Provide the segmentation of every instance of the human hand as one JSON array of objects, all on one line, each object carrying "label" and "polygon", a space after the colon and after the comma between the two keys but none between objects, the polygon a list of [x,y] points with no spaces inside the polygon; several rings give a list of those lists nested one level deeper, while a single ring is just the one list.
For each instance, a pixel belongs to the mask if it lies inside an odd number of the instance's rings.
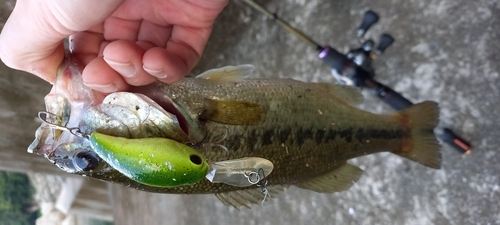
[{"label": "human hand", "polygon": [[14,9],[0,35],[0,57],[7,66],[32,73],[49,82],[54,82],[57,69],[64,57],[64,49],[63,40],[69,36],[70,48],[74,55],[84,66],[82,77],[85,83],[95,90],[107,93],[126,90],[129,85],[139,86],[151,83],[157,79],[164,82],[174,82],[186,75],[198,62],[211,32],[212,26],[216,17],[227,4],[228,0],[108,0],[53,0],[49,1],[27,0],[18,0]]}]

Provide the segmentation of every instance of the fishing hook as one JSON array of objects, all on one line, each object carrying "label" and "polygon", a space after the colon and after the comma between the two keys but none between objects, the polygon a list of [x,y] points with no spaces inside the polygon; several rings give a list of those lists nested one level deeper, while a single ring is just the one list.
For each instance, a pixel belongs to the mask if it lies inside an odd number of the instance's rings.
[{"label": "fishing hook", "polygon": [[52,113],[45,111],[39,111],[38,114],[38,118],[44,122],[46,124],[47,124],[53,128],[59,130],[66,131],[78,137],[87,138],[89,137],[82,132],[81,131],[79,127],[72,127],[72,128],[56,124],[48,121],[47,118],[48,116],[52,116],[56,118],[58,118],[58,116]]},{"label": "fishing hook", "polygon": [[[268,181],[265,175],[264,169],[263,168],[259,168],[257,171],[253,171],[247,174],[247,173],[244,174],[246,178],[247,178],[249,183],[254,184],[256,184],[256,186],[261,188],[261,191],[264,196],[263,200],[262,201],[261,203],[262,207],[265,201],[266,201],[268,197],[272,197],[271,196],[267,187],[268,183]],[[251,179],[254,178],[256,179]]]},{"label": "fishing hook", "polygon": [[264,197],[261,204],[263,206],[264,203],[268,197],[272,197],[271,196],[267,187],[268,183],[267,176],[266,178],[265,173],[263,169],[264,168],[259,168],[258,173],[260,178],[260,175],[262,178],[257,184],[258,187],[261,187],[261,191],[264,196]]},{"label": "fishing hook", "polygon": [[[220,143],[226,139],[228,135],[229,131],[227,127],[224,127],[223,130],[223,136],[217,140],[210,143],[206,143],[202,145],[204,146],[211,147],[219,147],[223,149],[224,151],[229,152],[228,148],[221,144]],[[220,130],[219,128],[218,130]]]}]

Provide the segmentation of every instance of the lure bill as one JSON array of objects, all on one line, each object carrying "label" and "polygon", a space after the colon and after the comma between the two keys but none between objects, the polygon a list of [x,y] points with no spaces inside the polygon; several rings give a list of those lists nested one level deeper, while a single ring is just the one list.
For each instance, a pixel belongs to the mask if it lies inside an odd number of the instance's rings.
[{"label": "lure bill", "polygon": [[[244,187],[256,184],[261,181],[263,177],[269,176],[275,166],[268,160],[261,158],[242,158],[239,159],[216,162],[211,165],[211,170],[206,177],[210,182],[215,183],[225,183],[233,186]],[[257,167],[257,171],[255,170]]]},{"label": "lure bill", "polygon": [[[351,87],[321,83],[306,83],[289,79],[248,79],[253,69],[250,65],[232,66],[208,71],[195,78],[185,78],[173,84],[156,83],[142,87],[134,87],[130,91],[103,96],[85,87],[77,63],[68,55],[51,92],[46,99],[48,117],[38,130],[30,151],[44,156],[65,171],[121,184],[144,191],[163,193],[192,194],[214,194],[225,204],[237,207],[258,203],[269,194],[273,196],[291,185],[318,192],[327,193],[347,190],[361,177],[362,170],[346,161],[350,159],[380,152],[389,152],[437,170],[441,163],[441,154],[433,129],[438,122],[438,105],[433,102],[424,102],[392,115],[378,115],[353,107],[364,99],[358,90]],[[141,170],[141,160],[152,160],[151,151],[155,157],[164,156],[176,164],[193,166],[191,178],[178,183],[158,184],[160,178],[139,178],[135,174]],[[172,140],[178,143],[190,143],[190,150],[175,156],[149,148],[141,155],[141,147],[148,144],[117,146],[115,138],[155,140],[159,138]],[[106,141],[93,137],[93,142],[70,132],[53,129],[53,125],[67,127],[78,127],[84,135],[102,134],[114,137]],[[188,158],[195,153],[202,161],[200,170]],[[176,179],[178,174],[164,168],[155,170]],[[203,172],[206,178],[198,180]],[[93,165],[86,169],[80,169],[86,165]],[[209,170],[204,170],[205,160]],[[187,147],[181,144],[180,149]]]}]

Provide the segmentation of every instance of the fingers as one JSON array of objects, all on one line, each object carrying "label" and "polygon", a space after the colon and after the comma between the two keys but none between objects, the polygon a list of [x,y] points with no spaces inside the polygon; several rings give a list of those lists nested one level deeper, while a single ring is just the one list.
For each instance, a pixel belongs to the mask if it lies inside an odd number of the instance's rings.
[{"label": "fingers", "polygon": [[[134,42],[130,41],[122,40],[112,42],[106,46],[103,53],[104,59],[110,67],[120,74],[125,81],[130,85],[139,86],[148,84],[154,82],[156,79],[146,72],[145,72],[143,68],[143,64],[142,60],[145,49]],[[147,48],[151,46],[145,46]]]},{"label": "fingers", "polygon": [[111,41],[120,39],[125,40],[137,41],[138,31],[141,25],[140,20],[135,20],[123,19],[115,17],[111,17],[105,21],[104,26],[104,35],[105,39]]},{"label": "fingers", "polygon": [[194,28],[175,26],[172,31],[172,35],[165,48],[152,48],[145,53],[143,59],[144,69],[150,74],[158,78],[160,81],[170,83],[178,80],[187,75],[192,68],[197,64],[210,35],[211,28]]},{"label": "fingers", "polygon": [[116,91],[123,91],[127,89],[129,84],[131,85],[138,86],[145,85],[153,82],[157,79],[144,71],[142,61],[143,53],[149,48],[153,47],[153,45],[145,43],[139,44],[131,41],[123,40],[119,40],[110,43],[105,47],[102,53],[103,57],[98,57],[91,61],[85,68],[82,74],[83,79],[86,85],[98,91],[105,93],[110,93]]},{"label": "fingers", "polygon": [[54,16],[52,25],[55,25],[54,29],[60,33],[66,36],[79,31],[84,31],[101,23],[113,13],[125,0],[110,0],[106,1],[96,0],[74,0],[70,1],[64,0],[54,0],[50,1],[44,1],[47,5],[47,17]]},{"label": "fingers", "polygon": [[170,38],[173,26],[170,25],[166,26],[162,26],[151,22],[145,21],[144,20],[141,24],[138,34],[138,40],[148,42],[158,47],[166,47],[167,40]]},{"label": "fingers", "polygon": [[145,41],[140,41],[136,43],[124,40],[120,40],[109,43],[102,52],[103,58],[99,57],[89,63],[83,72],[84,80],[87,85],[95,89],[107,93],[114,88],[119,91],[127,89],[127,85],[123,85],[123,83],[129,84],[135,86],[145,85],[153,82],[157,79],[161,81],[171,83],[180,79],[186,75],[198,61],[200,56],[193,48],[181,43],[169,42],[166,48],[157,47],[153,44]]},{"label": "fingers", "polygon": [[[185,1],[164,1],[154,5],[143,4],[139,2],[129,1],[124,3],[112,16],[122,20],[133,18],[141,18],[142,20],[140,28],[137,34],[137,43],[148,43],[156,47],[147,49],[142,57],[143,69],[144,71],[164,82],[173,82],[178,80],[185,76],[198,62],[208,40],[214,20],[217,16],[227,4],[227,0],[189,0]],[[104,33],[106,38],[114,38],[114,35],[121,33],[106,29]],[[111,22],[106,24],[111,26]]]},{"label": "fingers", "polygon": [[[155,47],[155,48],[150,49],[144,54],[143,61],[143,66],[144,70],[162,82],[171,83],[179,80],[187,74],[191,68],[188,65],[184,58],[186,58],[164,48]],[[190,63],[195,63],[198,61],[193,59],[200,57],[195,56],[189,58],[193,58]]]},{"label": "fingers", "polygon": [[[32,1],[18,0],[15,8],[0,35],[0,57],[8,66],[35,74],[50,82],[54,81],[57,68],[63,60],[64,52],[62,40],[69,35],[74,34],[70,39],[71,49],[80,62],[86,65],[83,75],[86,83],[105,92],[112,90],[123,90],[127,88],[127,83],[134,85],[142,85],[153,82],[157,78],[165,82],[173,82],[186,75],[198,61],[208,39],[213,21],[228,2],[227,0],[197,0],[160,2],[156,5],[143,4],[143,1],[123,5],[115,13],[122,16],[108,18],[125,0],[110,0],[103,2],[96,0],[76,0]],[[18,35],[20,34],[36,34],[34,35]],[[106,23],[102,23],[107,18]]]},{"label": "fingers", "polygon": [[128,85],[121,76],[106,63],[102,57],[98,57],[91,61],[84,69],[82,73],[82,78],[85,84],[89,87],[95,90],[105,93],[111,93],[117,91],[123,91],[128,89]]},{"label": "fingers", "polygon": [[44,1],[26,1],[20,0],[16,2],[16,6],[4,27],[0,36],[0,57],[7,66],[32,73],[50,82],[54,81],[57,68],[63,60],[64,54],[64,49],[62,44],[62,40],[74,32],[86,30],[101,22],[115,11],[115,9],[125,0],[113,0],[102,2],[98,0],[76,0],[68,1],[64,0]]},{"label": "fingers", "polygon": [[[55,73],[64,56],[64,49],[61,42],[64,37],[60,35],[48,35],[51,31],[50,24],[45,20],[37,12],[33,12],[32,7],[25,1],[18,1],[12,13],[3,28],[0,38],[0,57],[5,64],[12,68],[25,71],[36,75],[49,82],[55,81]],[[39,4],[38,0],[36,3],[32,3],[32,5]]]},{"label": "fingers", "polygon": [[129,84],[136,86],[148,84],[152,82],[157,78],[161,81],[170,83],[178,80],[185,76],[197,63],[209,37],[211,28],[192,28],[175,25],[162,26],[148,21],[142,21],[139,28],[136,22],[117,18],[113,18],[113,20],[107,20],[104,25],[104,36],[105,40],[122,39],[117,41],[113,41],[105,47],[103,53],[104,59],[108,64],[112,68]]},{"label": "fingers", "polygon": [[[213,24],[217,16],[227,4],[228,0],[215,0],[211,1],[195,0],[187,0],[189,1],[174,2],[178,8],[177,13],[171,13],[165,18],[173,24],[170,37],[167,42],[165,48],[153,48],[145,52],[143,59],[144,69],[150,74],[157,77],[160,81],[169,83],[174,82],[187,75],[192,68],[197,64],[209,38]],[[160,43],[160,41],[155,42],[158,38],[150,38],[154,35],[146,32],[148,29],[141,28],[138,36],[147,39],[153,43]],[[183,11],[183,14],[178,13]]]},{"label": "fingers", "polygon": [[69,48],[73,54],[82,65],[82,66],[86,66],[88,64],[94,59],[100,55],[102,55],[102,50],[101,50],[103,43],[106,43],[102,34],[102,33],[87,31],[85,32],[79,32],[70,36],[69,41]]},{"label": "fingers", "polygon": [[216,11],[215,17],[221,10],[230,2],[227,0],[214,0],[210,1],[202,0],[188,0],[185,2],[189,2],[189,3],[197,6],[202,8]]}]

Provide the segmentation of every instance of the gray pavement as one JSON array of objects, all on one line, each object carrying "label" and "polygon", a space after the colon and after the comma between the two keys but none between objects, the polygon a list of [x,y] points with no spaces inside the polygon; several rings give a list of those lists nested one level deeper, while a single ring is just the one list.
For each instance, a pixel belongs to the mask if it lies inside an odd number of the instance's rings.
[{"label": "gray pavement", "polygon": [[[471,140],[474,147],[472,155],[461,155],[447,145],[442,145],[443,161],[442,170],[432,170],[388,153],[366,156],[350,161],[365,170],[364,176],[348,191],[332,194],[320,194],[296,188],[288,189],[269,204],[239,211],[226,208],[212,195],[193,195],[189,196],[150,194],[118,186],[113,187],[117,224],[500,224],[500,168],[499,141],[500,65],[500,4],[498,0],[419,0],[385,0],[321,1],[288,0],[282,1],[258,1],[318,41],[344,51],[357,45],[355,30],[365,10],[371,9],[379,13],[381,20],[368,34],[376,39],[383,32],[390,32],[397,42],[375,61],[378,80],[392,87],[413,101],[434,100],[440,103],[442,124]],[[255,77],[277,77],[319,82],[334,82],[329,69],[320,62],[314,51],[254,10],[231,2],[219,18],[200,64],[194,69],[193,75],[214,67],[248,63],[256,66]],[[40,110],[40,103],[30,99],[31,109],[15,104],[3,104],[0,115],[26,115]],[[26,77],[1,66],[0,81],[8,78],[9,83],[2,81],[1,85],[9,84],[25,87]],[[388,113],[392,110],[367,93],[365,103],[360,107],[378,113]],[[14,136],[25,135],[26,142],[12,145],[22,152],[32,139],[34,129],[26,129],[12,134],[1,134]],[[1,100],[5,101],[8,92],[2,92]],[[28,125],[36,127],[35,120],[31,120]],[[39,80],[27,79],[32,83]],[[40,93],[39,102],[44,97]]]}]

